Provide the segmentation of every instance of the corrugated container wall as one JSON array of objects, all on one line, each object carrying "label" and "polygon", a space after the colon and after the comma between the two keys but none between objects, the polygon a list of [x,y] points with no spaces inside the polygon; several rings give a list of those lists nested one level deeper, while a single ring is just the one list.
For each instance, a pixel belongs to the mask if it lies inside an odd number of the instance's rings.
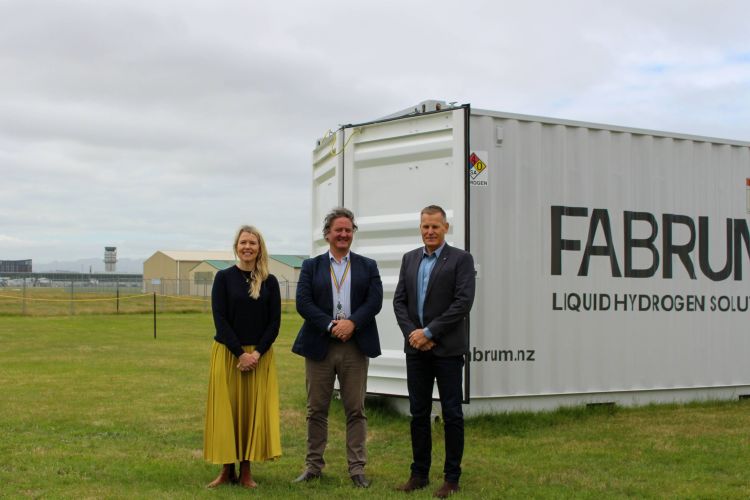
[{"label": "corrugated container wall", "polygon": [[[626,404],[736,396],[750,393],[750,336],[747,328],[750,300],[750,238],[748,231],[750,147],[748,143],[477,110],[467,106],[342,128],[315,151],[313,250],[323,251],[325,242],[318,238],[322,214],[340,202],[357,213],[360,229],[353,249],[378,260],[387,299],[377,319],[385,354],[371,362],[368,392],[406,396],[403,339],[394,319],[391,303],[402,253],[421,245],[418,227],[420,208],[433,203],[446,207],[451,225],[448,243],[472,251],[477,267],[477,296],[470,320],[471,351],[468,356],[467,385],[471,400],[467,412],[551,408],[568,404],[612,401]],[[337,154],[320,159],[334,140]]]}]

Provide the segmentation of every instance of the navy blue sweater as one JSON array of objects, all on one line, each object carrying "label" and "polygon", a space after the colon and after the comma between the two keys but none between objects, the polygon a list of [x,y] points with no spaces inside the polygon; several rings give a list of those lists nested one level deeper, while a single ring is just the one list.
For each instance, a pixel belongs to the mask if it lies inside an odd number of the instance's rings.
[{"label": "navy blue sweater", "polygon": [[281,305],[279,285],[275,276],[271,275],[262,283],[259,299],[253,299],[248,295],[249,286],[241,270],[234,265],[217,273],[212,287],[212,308],[216,332],[214,339],[223,344],[238,358],[244,351],[241,346],[254,344],[261,355],[269,349],[277,337],[280,325]]}]

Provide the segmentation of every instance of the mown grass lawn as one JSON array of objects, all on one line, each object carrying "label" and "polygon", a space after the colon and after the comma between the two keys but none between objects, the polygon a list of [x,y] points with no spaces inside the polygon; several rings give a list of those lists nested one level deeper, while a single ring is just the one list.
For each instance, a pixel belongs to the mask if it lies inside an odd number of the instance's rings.
[{"label": "mown grass lawn", "polygon": [[[153,318],[147,314],[38,317],[0,316],[0,498],[244,498],[251,495],[275,498],[405,498],[392,489],[408,477],[410,449],[407,418],[393,413],[376,400],[369,405],[369,474],[374,483],[366,492],[352,488],[346,473],[343,415],[339,401],[332,406],[327,466],[323,480],[306,486],[289,483],[303,468],[305,448],[305,406],[303,360],[289,351],[300,321],[296,314],[284,314],[282,332],[276,346],[281,385],[283,457],[275,462],[253,465],[259,490],[249,492],[237,487],[203,488],[217,473],[217,467],[202,461],[202,435],[209,355],[213,328],[209,313],[159,314],[157,339],[153,339]],[[468,419],[462,498],[623,498],[627,497],[678,498],[750,498],[750,403],[735,402],[655,406],[631,409],[566,409],[550,413],[516,413]],[[442,464],[441,427],[436,426],[432,486],[438,486]],[[407,498],[430,498],[433,487]]]}]

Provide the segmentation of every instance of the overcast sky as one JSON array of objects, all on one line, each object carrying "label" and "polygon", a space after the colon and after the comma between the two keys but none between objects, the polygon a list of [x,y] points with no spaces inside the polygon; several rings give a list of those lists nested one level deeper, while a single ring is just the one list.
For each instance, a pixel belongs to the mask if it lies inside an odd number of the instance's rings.
[{"label": "overcast sky", "polygon": [[469,104],[477,108],[597,122],[750,141],[750,3],[746,0],[444,1],[399,1],[105,0],[0,0],[0,259],[34,259],[35,263],[103,256],[103,246],[117,245],[119,257],[146,258],[159,249],[230,249],[234,229],[242,223],[256,224],[264,233],[271,253],[308,253],[310,248],[311,153],[316,139],[338,125],[375,119],[430,98]]}]

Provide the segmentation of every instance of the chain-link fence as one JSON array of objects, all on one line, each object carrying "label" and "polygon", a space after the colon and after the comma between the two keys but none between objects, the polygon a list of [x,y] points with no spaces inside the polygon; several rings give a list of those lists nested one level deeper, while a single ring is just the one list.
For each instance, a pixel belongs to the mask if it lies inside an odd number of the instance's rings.
[{"label": "chain-link fence", "polygon": [[[210,299],[213,282],[212,280],[161,279],[143,280],[143,289],[144,293],[156,293],[160,295],[201,297]],[[294,300],[298,283],[279,279],[280,293],[283,301]]]},{"label": "chain-link fence", "polygon": [[[173,279],[143,280],[141,275],[121,275],[113,277],[101,275],[40,273],[4,273],[0,278],[0,315],[57,315],[122,313],[167,312],[210,311],[210,301],[212,282]],[[293,303],[296,292],[297,282],[280,281],[280,290],[285,312],[294,310]]]},{"label": "chain-link fence", "polygon": [[101,275],[66,273],[3,273],[0,277],[0,314],[45,315],[59,315],[89,313],[102,313],[139,312],[147,310],[146,299],[142,294],[142,275],[115,275],[111,276]]}]

